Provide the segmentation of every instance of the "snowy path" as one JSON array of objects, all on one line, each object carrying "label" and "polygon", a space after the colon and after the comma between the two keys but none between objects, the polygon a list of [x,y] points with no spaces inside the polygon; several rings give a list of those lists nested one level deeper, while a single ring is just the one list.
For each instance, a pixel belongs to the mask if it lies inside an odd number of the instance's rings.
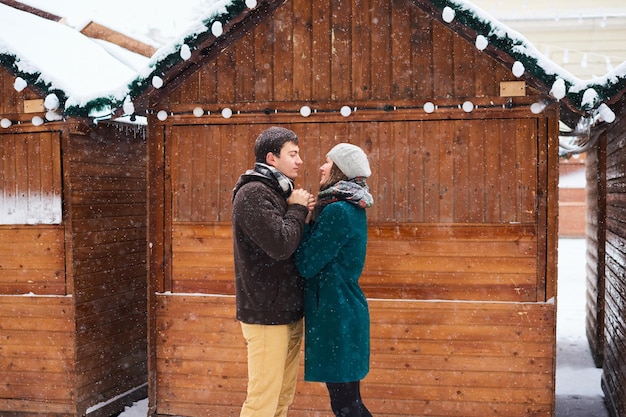
[{"label": "snowy path", "polygon": [[558,266],[559,270],[557,328],[556,417],[609,417],[603,402],[604,398],[600,385],[602,370],[595,367],[590,351],[585,332],[585,239],[559,239],[559,259]]}]

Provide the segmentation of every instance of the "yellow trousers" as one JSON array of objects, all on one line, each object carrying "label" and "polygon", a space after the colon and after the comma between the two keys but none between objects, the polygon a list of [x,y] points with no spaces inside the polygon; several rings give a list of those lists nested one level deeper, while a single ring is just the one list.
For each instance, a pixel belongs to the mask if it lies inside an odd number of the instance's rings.
[{"label": "yellow trousers", "polygon": [[241,323],[242,332],[247,344],[248,360],[248,376],[247,397],[241,410],[240,417],[286,417],[287,411],[293,400],[295,392],[300,358],[300,352],[303,335],[303,319],[298,322],[286,325],[258,325]]}]

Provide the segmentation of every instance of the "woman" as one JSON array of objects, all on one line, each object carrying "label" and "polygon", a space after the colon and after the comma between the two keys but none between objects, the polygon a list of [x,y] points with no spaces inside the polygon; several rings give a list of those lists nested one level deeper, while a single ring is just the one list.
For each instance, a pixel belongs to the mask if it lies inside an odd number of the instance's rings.
[{"label": "woman", "polygon": [[318,199],[310,220],[305,229],[305,234],[296,253],[296,266],[305,280],[305,381],[325,382],[329,392],[331,407],[337,417],[371,417],[371,414],[362,402],[360,392],[360,380],[364,378],[369,370],[370,343],[369,316],[367,301],[358,283],[364,265],[367,241],[366,209],[374,203],[365,181],[371,174],[367,156],[360,147],[346,143],[341,143],[332,148],[327,154],[326,163],[320,167],[321,177]]}]

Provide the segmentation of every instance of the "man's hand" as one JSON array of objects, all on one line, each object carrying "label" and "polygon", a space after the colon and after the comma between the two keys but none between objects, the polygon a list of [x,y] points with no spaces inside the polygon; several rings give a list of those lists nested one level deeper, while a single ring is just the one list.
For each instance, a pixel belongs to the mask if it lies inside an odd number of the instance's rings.
[{"label": "man's hand", "polygon": [[311,196],[309,192],[301,188],[293,190],[291,194],[287,200],[287,205],[295,204],[299,204],[309,208],[309,203]]}]

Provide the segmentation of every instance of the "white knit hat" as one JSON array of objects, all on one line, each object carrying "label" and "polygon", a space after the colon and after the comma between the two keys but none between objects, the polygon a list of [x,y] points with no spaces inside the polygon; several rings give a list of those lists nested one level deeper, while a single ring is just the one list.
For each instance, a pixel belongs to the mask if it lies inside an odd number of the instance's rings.
[{"label": "white knit hat", "polygon": [[350,179],[357,177],[369,177],[371,172],[367,156],[361,148],[355,145],[347,143],[340,143],[332,148],[326,156],[331,159],[346,176]]}]

